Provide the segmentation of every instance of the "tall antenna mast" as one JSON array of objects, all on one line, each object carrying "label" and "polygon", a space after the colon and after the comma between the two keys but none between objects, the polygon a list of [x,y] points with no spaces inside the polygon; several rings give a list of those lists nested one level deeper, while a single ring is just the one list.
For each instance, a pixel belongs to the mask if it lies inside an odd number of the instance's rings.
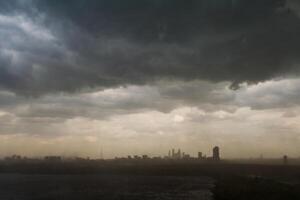
[{"label": "tall antenna mast", "polygon": [[101,144],[100,154],[100,158],[103,159],[103,148]]}]

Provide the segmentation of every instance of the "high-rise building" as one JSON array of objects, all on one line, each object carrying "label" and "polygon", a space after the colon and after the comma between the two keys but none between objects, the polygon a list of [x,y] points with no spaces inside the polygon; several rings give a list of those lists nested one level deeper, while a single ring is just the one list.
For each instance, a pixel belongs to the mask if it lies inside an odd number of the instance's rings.
[{"label": "high-rise building", "polygon": [[180,159],[181,157],[181,150],[179,148],[177,154],[177,159]]},{"label": "high-rise building", "polygon": [[175,154],[175,150],[173,148],[172,150],[172,158],[174,158]]},{"label": "high-rise building", "polygon": [[220,151],[218,146],[215,146],[213,149],[213,160],[218,161],[220,160]]},{"label": "high-rise building", "polygon": [[288,156],[286,155],[283,156],[283,161],[284,165],[287,165],[288,163]]},{"label": "high-rise building", "polygon": [[198,159],[202,159],[203,158],[202,153],[203,152],[198,152]]}]

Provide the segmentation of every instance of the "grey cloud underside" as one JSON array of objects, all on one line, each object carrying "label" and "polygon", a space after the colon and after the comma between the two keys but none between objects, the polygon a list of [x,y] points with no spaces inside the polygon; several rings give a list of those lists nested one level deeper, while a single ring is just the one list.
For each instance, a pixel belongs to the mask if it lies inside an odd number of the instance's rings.
[{"label": "grey cloud underside", "polygon": [[49,95],[38,98],[28,98],[21,96],[17,96],[10,92],[0,92],[0,101],[1,111],[7,113],[1,116],[12,115],[22,121],[59,121],[63,122],[66,120],[81,117],[99,120],[106,120],[113,116],[124,115],[132,113],[142,113],[152,111],[158,111],[164,113],[168,113],[177,108],[188,107],[197,107],[206,112],[213,112],[221,110],[231,113],[235,112],[240,108],[248,107],[255,110],[275,109],[290,110],[294,108],[298,108],[300,104],[299,98],[300,94],[299,79],[290,80],[272,81],[261,84],[250,86],[243,86],[237,91],[230,90],[227,83],[214,84],[207,82],[200,81],[186,82],[162,82],[153,86],[141,86],[143,87],[132,86],[124,88],[112,89],[97,92],[68,95]]},{"label": "grey cloud underside", "polygon": [[49,135],[63,135],[65,130],[62,127],[68,126],[68,123],[78,119],[83,119],[92,122],[110,122],[117,118],[125,119],[133,115],[138,114],[146,116],[155,113],[159,115],[176,115],[176,110],[193,110],[185,117],[197,123],[222,121],[235,120],[239,123],[243,119],[233,118],[243,110],[255,114],[272,112],[283,115],[278,117],[283,119],[288,118],[295,118],[300,116],[300,79],[289,79],[277,81],[269,81],[255,85],[248,86],[242,85],[240,89],[236,91],[230,90],[227,83],[222,82],[217,84],[203,81],[181,82],[159,82],[152,86],[137,86],[123,87],[115,89],[108,89],[101,91],[76,94],[45,95],[39,98],[30,98],[15,94],[11,92],[0,92],[0,134],[26,134],[51,136]]},{"label": "grey cloud underside", "polygon": [[[39,1],[10,1],[16,5],[5,4],[0,12],[3,19],[0,23],[0,86],[5,89],[19,94],[34,95],[63,91],[74,92],[86,88],[100,87],[105,88],[134,84],[149,84],[161,79],[184,80],[202,79],[216,82],[225,81],[231,81],[233,89],[241,82],[258,82],[281,76],[297,74],[299,70],[300,34],[300,20],[297,16],[295,11],[279,0],[222,0],[208,1],[192,0],[188,1],[170,0],[135,0],[125,1],[117,0],[61,1],[41,0]],[[31,24],[32,28],[20,25],[20,21]],[[21,19],[15,17],[21,15]]]}]

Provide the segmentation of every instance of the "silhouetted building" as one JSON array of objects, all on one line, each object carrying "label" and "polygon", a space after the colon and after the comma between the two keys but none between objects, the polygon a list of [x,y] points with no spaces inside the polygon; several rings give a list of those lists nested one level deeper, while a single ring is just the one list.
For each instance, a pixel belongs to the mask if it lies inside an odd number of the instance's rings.
[{"label": "silhouetted building", "polygon": [[289,156],[285,155],[283,157],[283,164],[286,165],[288,164],[288,157]]},{"label": "silhouetted building", "polygon": [[58,162],[62,160],[60,156],[45,156],[44,159],[45,161]]},{"label": "silhouetted building", "polygon": [[220,160],[220,151],[218,146],[215,146],[213,149],[213,160],[218,161]]},{"label": "silhouetted building", "polygon": [[264,158],[263,154],[260,154],[260,155],[259,159],[263,160]]},{"label": "silhouetted building", "polygon": [[202,152],[198,152],[198,159],[203,159],[203,157]]},{"label": "silhouetted building", "polygon": [[18,161],[22,160],[22,156],[18,155],[13,155],[9,157],[5,157],[5,160],[8,161]]},{"label": "silhouetted building", "polygon": [[181,157],[181,150],[179,148],[177,154],[177,159],[180,159]]},{"label": "silhouetted building", "polygon": [[184,159],[190,159],[191,158],[189,154],[186,154],[181,157]]},{"label": "silhouetted building", "polygon": [[174,158],[175,152],[174,148],[173,150],[172,148],[172,158]]},{"label": "silhouetted building", "polygon": [[169,151],[168,158],[175,159],[181,159],[182,158],[182,154],[180,149],[179,148],[177,152],[175,152],[175,149],[172,149],[172,151]]}]

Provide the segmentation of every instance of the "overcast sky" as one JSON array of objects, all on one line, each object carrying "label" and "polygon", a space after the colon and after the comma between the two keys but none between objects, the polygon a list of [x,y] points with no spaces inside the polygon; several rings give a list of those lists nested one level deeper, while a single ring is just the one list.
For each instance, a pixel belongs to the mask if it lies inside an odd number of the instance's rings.
[{"label": "overcast sky", "polygon": [[170,148],[179,148],[194,156],[199,150],[210,156],[213,145],[221,146],[221,157],[258,157],[261,153],[266,157],[280,157],[285,154],[295,157],[300,157],[300,3],[296,0],[117,0],[10,0],[0,2],[0,156],[15,154],[30,156],[54,155],[99,157],[101,148],[105,158],[134,154],[165,155]]}]

